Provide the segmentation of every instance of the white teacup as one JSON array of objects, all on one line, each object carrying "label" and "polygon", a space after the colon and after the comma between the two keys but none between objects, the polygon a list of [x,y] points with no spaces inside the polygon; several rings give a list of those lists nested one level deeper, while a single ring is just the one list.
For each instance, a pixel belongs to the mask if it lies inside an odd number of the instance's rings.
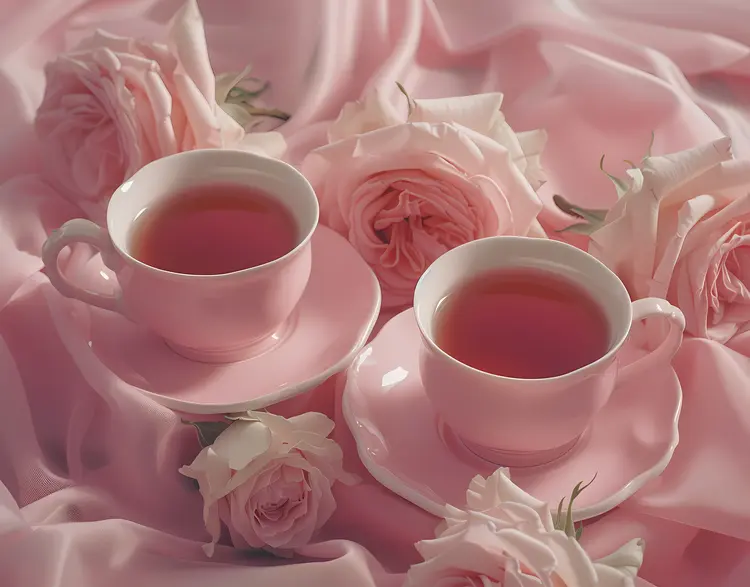
[{"label": "white teacup", "polygon": [[[608,400],[616,384],[671,360],[681,344],[685,321],[681,311],[662,299],[648,298],[631,302],[628,292],[618,277],[594,257],[570,245],[546,239],[500,236],[477,240],[458,247],[441,256],[426,271],[416,286],[414,304],[416,318],[423,342],[420,355],[420,373],[425,390],[438,414],[474,453],[495,463],[508,466],[535,465],[553,460],[571,448]],[[555,274],[581,287],[604,311],[609,325],[610,343],[607,352],[597,360],[579,369],[559,376],[540,379],[520,379],[487,373],[462,363],[443,351],[436,342],[436,313],[441,300],[473,278],[491,270],[527,268]],[[671,325],[665,340],[654,351],[633,363],[620,367],[618,355],[634,321],[655,316],[664,317]]]},{"label": "white teacup", "polygon": [[[211,149],[185,152],[157,160],[145,166],[117,189],[110,199],[107,211],[107,230],[85,219],[71,220],[52,233],[43,247],[43,262],[51,283],[64,295],[107,310],[118,312],[158,334],[177,352],[188,358],[208,362],[227,362],[241,359],[263,350],[291,316],[307,285],[311,268],[311,237],[318,223],[319,209],[314,191],[303,175],[286,163],[243,151]],[[239,184],[261,190],[284,206],[294,218],[299,235],[296,246],[286,254],[268,263],[221,275],[193,275],[174,273],[148,265],[133,256],[129,240],[136,218],[146,210],[178,192],[197,185],[222,182]],[[85,290],[69,280],[58,268],[58,257],[63,248],[77,242],[85,242],[98,249],[106,266],[116,274],[118,288],[113,296]]]}]

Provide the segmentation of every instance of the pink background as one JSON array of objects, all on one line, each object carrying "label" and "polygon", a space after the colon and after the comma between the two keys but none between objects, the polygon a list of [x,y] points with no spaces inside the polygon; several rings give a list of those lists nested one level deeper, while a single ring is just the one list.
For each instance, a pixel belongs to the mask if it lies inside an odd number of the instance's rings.
[{"label": "pink background", "polygon": [[[40,166],[30,123],[44,91],[43,64],[96,28],[160,40],[180,0],[3,0],[0,12],[0,395],[0,586],[41,587],[252,585],[400,585],[408,565],[418,559],[412,542],[431,536],[437,521],[376,484],[363,470],[336,406],[341,381],[334,381],[280,409],[281,413],[314,408],[336,416],[336,438],[344,445],[347,468],[365,477],[362,485],[337,488],[338,509],[323,536],[292,564],[252,558],[222,546],[210,562],[199,547],[208,538],[202,523],[200,496],[176,470],[198,454],[196,436],[176,415],[150,401],[106,370],[88,350],[65,344],[52,322],[44,296],[56,294],[41,273],[40,248],[48,231],[79,213],[35,175]],[[366,89],[382,85],[398,100],[397,79],[418,99],[500,90],[506,94],[504,109],[514,130],[547,128],[550,139],[543,160],[551,180],[540,191],[547,204],[557,192],[582,205],[607,207],[615,195],[597,163],[604,152],[616,173],[625,169],[618,161],[641,157],[654,130],[654,153],[673,152],[728,133],[737,157],[750,157],[750,5],[743,0],[284,0],[202,0],[214,71],[239,70],[251,62],[256,76],[272,80],[271,104],[295,114],[283,128],[295,162],[325,139],[325,127],[346,101],[358,98]],[[742,587],[750,582],[750,335],[740,335],[727,347],[701,340],[687,340],[674,363],[685,391],[680,444],[667,471],[619,509],[587,527],[582,541],[593,556],[605,554],[632,537],[643,536],[648,544],[641,577],[658,587]],[[565,221],[549,208],[545,221],[560,226]]]}]

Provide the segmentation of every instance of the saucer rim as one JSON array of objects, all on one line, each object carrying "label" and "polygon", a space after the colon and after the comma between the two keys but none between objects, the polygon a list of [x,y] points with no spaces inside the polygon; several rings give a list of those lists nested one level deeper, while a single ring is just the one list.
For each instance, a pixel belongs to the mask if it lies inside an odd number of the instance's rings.
[{"label": "saucer rim", "polygon": [[[343,357],[333,365],[316,376],[250,400],[229,404],[209,404],[195,403],[162,395],[125,381],[113,372],[119,384],[127,386],[150,398],[157,403],[171,410],[194,415],[206,415],[229,414],[260,409],[271,406],[306,392],[320,385],[330,378],[346,370],[365,346],[378,320],[382,304],[382,292],[376,275],[347,239],[332,229],[319,224],[317,230],[323,229],[340,240],[339,244],[351,247],[361,262],[369,269],[368,278],[372,291],[372,303],[368,321],[362,324],[359,337]],[[55,328],[59,336],[64,337],[67,329],[59,321],[65,314],[64,305],[68,299],[63,297],[50,284],[50,288],[44,292]],[[92,309],[78,300],[69,300],[74,304],[81,304],[90,318]],[[92,350],[93,357],[104,369],[110,369]]]},{"label": "saucer rim", "polygon": [[[436,517],[443,518],[448,516],[450,504],[446,503],[442,505],[402,482],[394,473],[377,463],[368,453],[364,443],[357,431],[359,427],[358,420],[352,410],[351,403],[352,387],[359,389],[352,374],[360,365],[360,358],[373,352],[371,348],[379,334],[372,341],[363,347],[348,369],[346,383],[342,392],[341,408],[343,417],[354,440],[360,460],[375,480],[389,490]],[[611,511],[622,504],[650,481],[660,475],[669,464],[679,443],[679,422],[683,401],[683,393],[681,384],[671,363],[668,366],[678,391],[672,419],[672,431],[670,443],[657,463],[628,481],[622,488],[612,494],[607,498],[585,507],[574,507],[572,512],[574,521],[579,522],[595,518]],[[383,325],[383,329],[392,321],[414,310],[410,308],[396,315]]]}]

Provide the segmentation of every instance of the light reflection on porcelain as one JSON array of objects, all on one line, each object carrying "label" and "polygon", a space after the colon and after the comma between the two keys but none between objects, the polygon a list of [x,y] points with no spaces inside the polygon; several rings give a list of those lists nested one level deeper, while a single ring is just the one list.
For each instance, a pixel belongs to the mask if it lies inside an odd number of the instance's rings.
[{"label": "light reflection on porcelain", "polygon": [[397,368],[383,375],[382,379],[381,384],[384,389],[390,389],[395,385],[401,382],[409,376],[409,372],[401,367],[397,367]]}]

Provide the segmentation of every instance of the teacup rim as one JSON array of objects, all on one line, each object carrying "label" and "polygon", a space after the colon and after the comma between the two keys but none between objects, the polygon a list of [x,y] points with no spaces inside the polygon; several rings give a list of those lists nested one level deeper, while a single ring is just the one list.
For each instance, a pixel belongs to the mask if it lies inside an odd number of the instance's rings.
[{"label": "teacup rim", "polygon": [[[320,222],[320,205],[314,190],[308,179],[300,171],[290,164],[279,159],[275,159],[239,149],[194,149],[194,150],[176,153],[153,161],[142,167],[131,176],[120,184],[113,193],[107,206],[106,217],[106,225],[110,240],[114,248],[123,261],[140,269],[148,271],[166,279],[193,281],[215,281],[239,278],[273,269],[276,266],[287,262],[305,248],[310,242]],[[128,190],[123,188],[134,181],[143,170],[152,165],[159,163],[163,163],[179,158],[203,156],[209,153],[215,156],[238,155],[261,162],[266,165],[275,165],[300,179],[312,195],[312,200],[314,204],[314,216],[310,229],[297,245],[282,256],[257,266],[249,267],[232,272],[216,274],[193,274],[174,272],[158,268],[141,261],[128,252],[126,248],[112,237],[112,202],[118,194],[125,194]]]},{"label": "teacup rim", "polygon": [[[423,324],[418,307],[419,303],[417,295],[422,284],[427,280],[430,272],[440,260],[458,250],[476,243],[489,240],[504,241],[513,240],[517,242],[534,241],[542,241],[547,246],[563,248],[577,255],[585,255],[588,262],[593,262],[606,272],[619,286],[626,296],[630,299],[627,289],[619,277],[601,261],[588,253],[570,244],[543,238],[505,235],[496,235],[468,242],[446,252],[433,262],[421,276],[416,285],[413,305],[415,320],[423,343],[427,345],[429,350],[445,360],[471,373],[487,378],[494,381],[518,384],[550,384],[580,377],[588,372],[596,372],[598,368],[611,362],[626,340],[630,331],[630,325],[602,357],[575,370],[556,376],[540,378],[519,378],[495,374],[475,368],[462,362],[443,350],[429,334]],[[633,311],[631,300],[627,307],[627,323],[632,324]],[[577,285],[586,286],[576,282]]]}]

